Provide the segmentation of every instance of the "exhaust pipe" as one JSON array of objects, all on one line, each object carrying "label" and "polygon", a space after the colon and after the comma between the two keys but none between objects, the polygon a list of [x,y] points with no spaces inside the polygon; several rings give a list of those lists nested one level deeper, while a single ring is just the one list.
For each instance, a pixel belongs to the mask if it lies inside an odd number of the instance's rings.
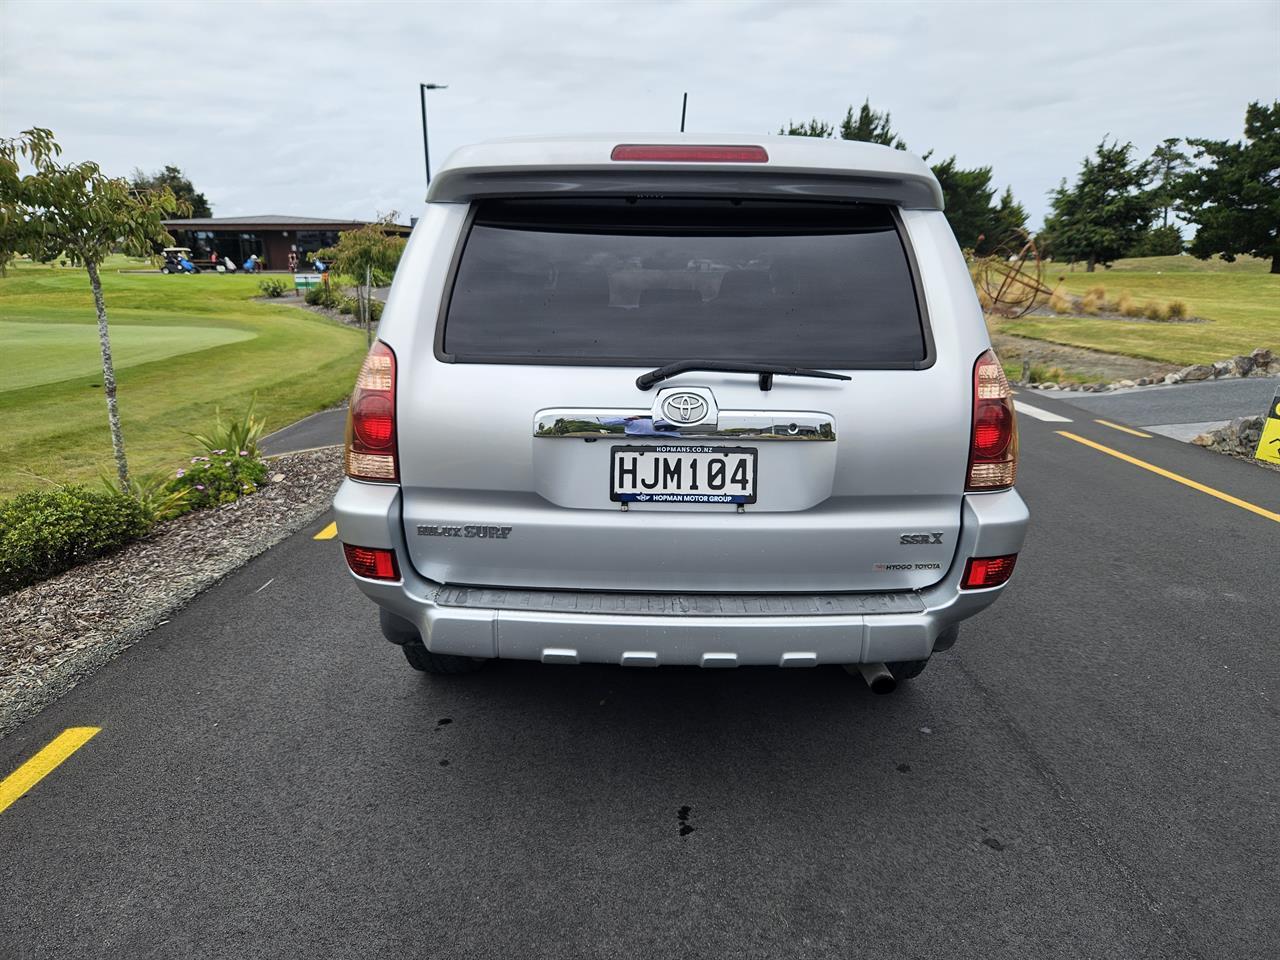
[{"label": "exhaust pipe", "polygon": [[874,694],[881,695],[892,693],[896,689],[897,681],[884,663],[860,663],[855,665],[857,669]]}]

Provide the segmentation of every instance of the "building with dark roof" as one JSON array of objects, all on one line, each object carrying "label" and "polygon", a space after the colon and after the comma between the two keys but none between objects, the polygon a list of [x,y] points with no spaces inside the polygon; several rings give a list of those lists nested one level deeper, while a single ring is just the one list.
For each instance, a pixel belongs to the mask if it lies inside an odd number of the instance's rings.
[{"label": "building with dark roof", "polygon": [[[230,258],[239,266],[254,254],[270,269],[286,270],[290,252],[297,253],[299,265],[305,266],[311,262],[316,251],[336,244],[340,232],[366,226],[370,221],[327,219],[280,215],[178,219],[164,220],[165,227],[175,239],[175,245],[191,248],[193,261],[206,262],[216,250],[219,259]],[[388,223],[385,228],[389,232],[408,237],[411,227]]]}]

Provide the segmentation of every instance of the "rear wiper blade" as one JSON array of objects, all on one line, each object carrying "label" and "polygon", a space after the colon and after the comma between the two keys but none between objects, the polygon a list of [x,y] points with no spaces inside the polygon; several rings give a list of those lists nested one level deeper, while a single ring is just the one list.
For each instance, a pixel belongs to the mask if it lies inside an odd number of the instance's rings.
[{"label": "rear wiper blade", "polygon": [[684,372],[695,371],[729,372],[759,374],[760,390],[771,390],[773,376],[780,375],[818,378],[849,381],[851,376],[807,368],[764,363],[742,363],[721,361],[683,360],[666,364],[639,376],[635,384],[641,391],[647,391],[659,382]]}]

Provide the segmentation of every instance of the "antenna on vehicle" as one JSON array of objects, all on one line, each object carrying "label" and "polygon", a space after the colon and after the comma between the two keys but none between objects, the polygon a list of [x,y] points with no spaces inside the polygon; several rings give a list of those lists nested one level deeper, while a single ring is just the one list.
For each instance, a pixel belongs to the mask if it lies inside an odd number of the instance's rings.
[{"label": "antenna on vehicle", "polygon": [[680,132],[685,133],[685,121],[686,115],[688,95],[686,91],[683,95],[680,128]]}]

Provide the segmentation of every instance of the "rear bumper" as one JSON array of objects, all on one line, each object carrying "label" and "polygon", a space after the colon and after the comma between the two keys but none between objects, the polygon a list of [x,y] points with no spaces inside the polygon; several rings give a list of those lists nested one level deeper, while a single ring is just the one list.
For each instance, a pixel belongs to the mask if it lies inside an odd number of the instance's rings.
[{"label": "rear bumper", "polygon": [[432,652],[474,657],[526,659],[554,663],[601,662],[635,666],[688,665],[711,667],[747,665],[808,666],[820,664],[911,660],[928,658],[940,633],[992,604],[1005,587],[962,592],[959,585],[967,558],[1020,552],[1029,515],[1016,491],[965,496],[957,557],[942,581],[922,591],[899,594],[756,598],[697,595],[658,603],[619,593],[613,603],[585,603],[585,595],[567,591],[539,591],[532,602],[525,590],[505,599],[499,592],[448,588],[418,576],[407,560],[397,487],[347,481],[333,502],[339,533],[344,542],[396,550],[403,580],[387,583],[353,576],[362,592],[378,605],[413,624]]}]

